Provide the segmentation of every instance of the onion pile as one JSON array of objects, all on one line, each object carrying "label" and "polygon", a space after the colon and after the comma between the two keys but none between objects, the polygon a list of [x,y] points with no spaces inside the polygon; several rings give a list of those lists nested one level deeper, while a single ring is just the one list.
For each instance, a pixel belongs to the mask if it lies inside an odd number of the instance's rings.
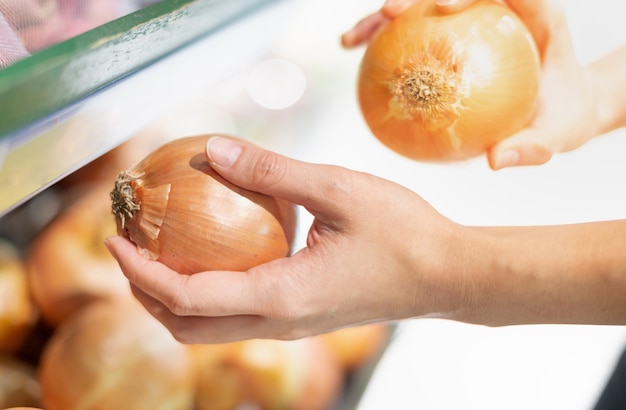
[{"label": "onion pile", "polygon": [[296,214],[294,205],[285,201],[237,187],[225,180],[212,169],[205,155],[205,147],[210,136],[203,135],[177,139],[162,145],[129,170],[120,172],[111,195],[113,212],[116,217],[118,233],[128,238],[137,245],[141,254],[147,258],[160,261],[179,273],[191,274],[207,270],[245,270],[262,263],[288,255],[295,235]]},{"label": "onion pile", "polygon": [[16,248],[4,240],[0,240],[0,353],[12,353],[18,350],[36,323],[38,315],[37,310],[31,298],[28,286],[25,266]]},{"label": "onion pile", "polygon": [[106,195],[109,187],[96,185],[90,190],[86,191],[85,195],[69,207],[38,235],[32,243],[27,256],[27,267],[29,284],[33,298],[45,322],[55,328],[73,314],[94,300],[115,297],[127,297],[131,295],[128,281],[121,271],[119,266],[104,245],[104,239],[109,236],[115,234],[116,228],[115,220],[111,215]]},{"label": "onion pile", "polygon": [[0,409],[17,406],[40,406],[40,390],[35,370],[32,365],[16,357],[8,355],[0,355]]},{"label": "onion pile", "polygon": [[367,47],[361,63],[358,81],[358,98],[363,115],[374,136],[392,150],[411,159],[427,161],[448,161],[466,159],[483,153],[497,142],[522,129],[533,116],[539,88],[540,58],[532,36],[521,20],[507,7],[495,0],[480,0],[462,12],[448,15],[439,14],[433,0],[420,0],[380,30]]},{"label": "onion pile", "polygon": [[192,408],[194,385],[194,373],[189,349],[175,340],[172,335],[137,302],[131,298],[122,300],[94,302],[64,322],[54,333],[46,346],[40,361],[39,376],[43,406],[48,410],[87,409],[116,409],[135,410],[155,409],[188,410]]},{"label": "onion pile", "polygon": [[[341,403],[346,379],[381,350],[376,333],[335,332],[327,341],[317,336],[296,341],[252,340],[218,345],[186,346],[176,341],[165,327],[153,318],[130,294],[128,282],[102,241],[117,230],[135,241],[145,255],[157,258],[183,274],[209,269],[242,269],[289,254],[295,232],[296,217],[294,204],[232,186],[213,171],[203,156],[208,135],[174,140],[158,149],[122,175],[134,174],[123,191],[138,210],[113,217],[108,196],[114,167],[133,162],[132,157],[144,156],[155,138],[132,140],[74,175],[66,189],[72,204],[43,229],[27,249],[25,265],[10,246],[0,250],[0,351],[31,346],[32,333],[22,346],[24,332],[35,323],[39,313],[48,326],[32,364],[0,360],[0,408],[15,406],[13,410],[96,408],[196,410],[250,408],[298,410],[333,408]],[[165,207],[159,210],[155,197],[168,184]],[[155,237],[143,244],[140,239],[154,232],[156,214],[163,216]]]},{"label": "onion pile", "polygon": [[390,334],[390,329],[388,325],[381,323],[371,324],[344,328],[317,336],[326,346],[347,373],[355,371],[374,360],[383,350]]},{"label": "onion pile", "polygon": [[193,347],[197,371],[196,410],[208,410],[244,408],[305,410],[315,410],[329,408],[339,399],[343,383],[343,369],[321,342],[314,337],[293,341],[264,340],[256,339],[219,345],[197,345]]}]

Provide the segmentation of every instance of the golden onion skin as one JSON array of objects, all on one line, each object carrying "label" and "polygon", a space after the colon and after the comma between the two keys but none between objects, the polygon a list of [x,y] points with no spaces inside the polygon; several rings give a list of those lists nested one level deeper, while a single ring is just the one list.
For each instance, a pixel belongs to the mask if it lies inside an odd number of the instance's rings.
[{"label": "golden onion skin", "polygon": [[116,223],[109,210],[105,195],[111,189],[100,182],[96,183],[51,222],[46,228],[42,230],[31,244],[26,259],[28,284],[31,294],[44,322],[50,326],[56,327],[89,304],[98,299],[125,298],[132,296],[127,280],[116,261],[104,246],[104,239],[116,233]]},{"label": "golden onion skin", "polygon": [[[149,258],[158,260],[179,273],[190,274],[208,270],[245,270],[262,263],[288,255],[295,235],[296,214],[295,205],[282,200],[240,188],[228,182],[212,169],[205,155],[205,148],[210,135],[202,135],[177,139],[163,145],[147,156],[131,170],[121,172],[111,196],[118,226],[118,233],[128,238],[137,245],[141,253]],[[130,191],[136,210],[125,214],[120,208]]]},{"label": "golden onion skin", "polygon": [[358,81],[358,95],[360,108],[367,123],[374,136],[390,149],[408,158],[424,161],[449,161],[467,159],[481,154],[499,141],[522,129],[533,116],[539,88],[540,58],[532,36],[519,18],[507,7],[492,0],[481,0],[460,13],[445,15],[438,13],[433,0],[423,0],[418,2],[379,31],[368,46],[362,59]]},{"label": "golden onion skin", "polygon": [[27,272],[25,264],[14,245],[0,237],[0,354],[14,353],[18,352],[35,326],[38,318],[38,312],[31,296],[27,276]]},{"label": "golden onion skin", "polygon": [[129,298],[96,301],[86,306],[59,326],[47,343],[41,356],[38,373],[43,407],[47,410],[91,409],[117,409],[134,410],[157,409],[187,410],[192,408],[195,385],[194,363],[190,348],[176,340],[166,328],[146,311],[137,300]]}]

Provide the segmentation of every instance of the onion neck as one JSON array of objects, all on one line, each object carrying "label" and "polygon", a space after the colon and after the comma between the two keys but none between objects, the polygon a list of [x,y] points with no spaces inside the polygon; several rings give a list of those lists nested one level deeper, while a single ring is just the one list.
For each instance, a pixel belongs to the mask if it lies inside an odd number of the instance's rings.
[{"label": "onion neck", "polygon": [[142,176],[142,174],[131,172],[133,171],[122,171],[119,174],[115,182],[114,188],[110,195],[112,202],[112,211],[116,218],[121,229],[124,229],[126,220],[133,218],[135,214],[140,208],[140,204],[136,202],[134,191],[134,182]]}]

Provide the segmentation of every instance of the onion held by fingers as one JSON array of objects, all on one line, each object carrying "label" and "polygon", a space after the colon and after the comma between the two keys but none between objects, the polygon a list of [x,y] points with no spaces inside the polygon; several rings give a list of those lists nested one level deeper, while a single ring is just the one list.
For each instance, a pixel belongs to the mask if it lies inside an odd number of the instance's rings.
[{"label": "onion held by fingers", "polygon": [[158,260],[179,273],[190,274],[208,270],[245,270],[262,263],[288,255],[295,235],[296,214],[294,205],[283,200],[237,187],[224,179],[212,169],[205,155],[205,148],[210,136],[202,135],[173,140],[157,149],[132,168],[119,174],[111,194],[113,211],[116,217],[119,234],[124,235],[137,245],[141,254],[150,259]]},{"label": "onion held by fingers", "polygon": [[521,20],[507,7],[493,0],[480,0],[460,13],[445,15],[438,12],[433,0],[423,0],[417,2],[381,30],[370,43],[362,59],[358,82],[358,96],[362,113],[373,134],[387,147],[408,158],[425,161],[448,161],[466,159],[483,153],[499,141],[522,129],[530,120],[534,112],[539,88],[540,58],[532,36]]}]

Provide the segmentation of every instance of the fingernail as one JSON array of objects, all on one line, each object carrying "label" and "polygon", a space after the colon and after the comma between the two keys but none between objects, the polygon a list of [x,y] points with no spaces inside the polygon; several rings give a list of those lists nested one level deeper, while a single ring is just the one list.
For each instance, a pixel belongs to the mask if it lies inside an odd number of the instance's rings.
[{"label": "fingernail", "polygon": [[514,150],[506,150],[501,153],[497,158],[495,162],[494,169],[501,169],[507,167],[516,166],[519,162],[519,153]]},{"label": "fingernail", "polygon": [[106,238],[104,241],[104,244],[113,257],[117,260],[117,256],[110,240],[110,238]]},{"label": "fingernail", "polygon": [[355,40],[355,35],[353,30],[351,30],[346,32],[341,36],[340,40],[343,47],[350,47],[355,43],[354,38]]},{"label": "fingernail", "polygon": [[206,150],[209,161],[221,167],[229,167],[233,165],[239,157],[242,151],[242,147],[238,144],[226,138],[214,136],[208,140]]}]

